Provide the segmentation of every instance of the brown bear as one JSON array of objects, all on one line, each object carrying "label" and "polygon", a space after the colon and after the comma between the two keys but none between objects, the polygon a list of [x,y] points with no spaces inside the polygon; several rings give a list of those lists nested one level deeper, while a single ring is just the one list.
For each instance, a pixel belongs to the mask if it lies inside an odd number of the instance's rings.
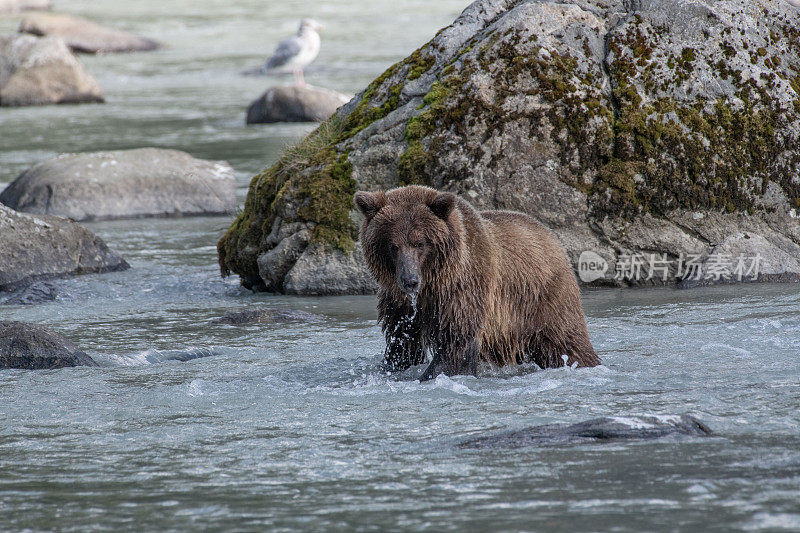
[{"label": "brown bear", "polygon": [[360,237],[368,267],[379,286],[378,311],[387,342],[383,365],[388,371],[399,371],[425,362],[427,350],[431,351],[432,361],[419,379],[424,381],[437,375],[476,374],[479,360],[499,366],[533,362],[541,368],[554,368],[566,364],[588,367],[601,364],[591,345],[580,299],[579,288],[565,251],[548,230],[528,215],[509,211],[478,211],[467,202],[451,193],[441,193],[429,187],[409,186],[385,192],[356,192],[354,202],[364,216]]}]

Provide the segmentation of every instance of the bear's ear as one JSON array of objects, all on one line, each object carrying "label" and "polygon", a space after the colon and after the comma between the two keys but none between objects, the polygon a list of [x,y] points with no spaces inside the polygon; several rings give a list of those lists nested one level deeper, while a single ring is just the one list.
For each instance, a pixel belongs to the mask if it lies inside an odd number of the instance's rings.
[{"label": "bear's ear", "polygon": [[386,196],[384,192],[371,193],[363,191],[357,191],[354,196],[354,203],[361,213],[369,220],[374,217],[380,209],[386,205]]},{"label": "bear's ear", "polygon": [[457,197],[451,193],[439,193],[433,200],[430,205],[430,208],[436,216],[443,220],[447,220],[455,206]]}]

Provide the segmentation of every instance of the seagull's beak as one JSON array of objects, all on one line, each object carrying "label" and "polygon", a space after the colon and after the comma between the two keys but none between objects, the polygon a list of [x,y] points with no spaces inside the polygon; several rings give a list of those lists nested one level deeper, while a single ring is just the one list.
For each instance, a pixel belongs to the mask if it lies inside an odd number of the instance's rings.
[{"label": "seagull's beak", "polygon": [[325,31],[325,27],[322,25],[317,25],[316,28],[317,31]]}]

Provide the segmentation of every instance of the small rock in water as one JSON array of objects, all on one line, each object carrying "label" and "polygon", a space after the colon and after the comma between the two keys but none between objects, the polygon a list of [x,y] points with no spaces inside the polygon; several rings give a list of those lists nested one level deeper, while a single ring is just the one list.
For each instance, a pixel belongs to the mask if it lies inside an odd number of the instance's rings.
[{"label": "small rock in water", "polygon": [[55,300],[57,295],[56,287],[53,284],[45,282],[36,282],[21,288],[16,291],[2,303],[6,305],[33,305]]},{"label": "small rock in water", "polygon": [[219,215],[233,212],[235,208],[236,180],[233,170],[227,162],[202,160],[180,151],[155,148],[141,148],[106,152],[64,154],[33,166],[22,173],[0,194],[0,202],[16,210],[36,214],[47,214],[66,217],[79,221],[156,216]]},{"label": "small rock in water", "polygon": [[259,324],[269,324],[281,322],[290,322],[294,321],[309,322],[314,322],[319,321],[322,317],[305,311],[286,309],[275,309],[263,308],[261,309],[250,309],[242,311],[231,312],[213,321],[215,323],[238,325]]},{"label": "small rock in water", "polygon": [[64,14],[44,13],[33,13],[28,15],[22,20],[19,31],[39,36],[53,36],[61,38],[73,51],[93,54],[100,53],[142,51],[156,50],[160,45],[155,41],[120,30],[99,25],[89,20]]},{"label": "small rock in water", "polygon": [[12,14],[29,10],[42,10],[50,8],[50,0],[0,0],[0,14]]},{"label": "small rock in water", "polygon": [[269,89],[248,106],[246,124],[285,122],[320,122],[326,120],[341,106],[345,104],[351,99],[347,96],[332,90],[307,86],[276,86]]},{"label": "small rock in water", "polygon": [[168,350],[159,350],[151,349],[134,356],[134,360],[144,361],[149,364],[158,364],[170,361],[187,362],[192,360],[220,355],[220,351],[214,348],[198,347],[191,348]]},{"label": "small rock in water", "polygon": [[95,234],[71,220],[49,216],[33,216],[20,213],[0,204],[0,291],[15,291],[38,280],[64,277],[83,274],[125,270],[130,267],[121,256],[112,250]]},{"label": "small rock in water", "polygon": [[104,101],[103,91],[99,84],[61,39],[54,37],[37,37],[26,34],[19,34],[11,37],[0,37],[0,106],[29,106],[34,105],[87,103]]},{"label": "small rock in water", "polygon": [[0,369],[53,369],[78,366],[99,366],[91,358],[72,342],[61,335],[39,326],[29,323],[10,321],[0,321]]},{"label": "small rock in water", "polygon": [[672,435],[707,436],[713,434],[705,424],[690,415],[661,415],[606,417],[594,419],[570,425],[564,424],[552,424],[505,432],[469,440],[459,444],[463,448],[482,448],[539,446],[635,440],[650,440]]}]

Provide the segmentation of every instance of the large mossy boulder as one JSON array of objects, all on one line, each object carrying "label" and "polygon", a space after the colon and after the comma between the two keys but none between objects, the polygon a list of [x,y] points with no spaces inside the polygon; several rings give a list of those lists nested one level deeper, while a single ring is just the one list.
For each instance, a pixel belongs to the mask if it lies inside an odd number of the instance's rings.
[{"label": "large mossy boulder", "polygon": [[[425,184],[460,194],[480,208],[519,210],[530,214],[555,231],[577,269],[581,252],[590,251],[607,264],[607,275],[595,284],[673,284],[687,271],[679,272],[684,256],[710,257],[719,246],[745,232],[755,236],[781,264],[763,265],[773,279],[788,257],[800,258],[800,150],[800,9],[783,0],[575,0],[571,2],[504,0],[479,0],[423,47],[395,65],[278,162],[253,179],[244,211],[218,245],[222,273],[237,272],[246,286],[285,292],[287,279],[296,287],[294,268],[307,247],[338,249],[352,261],[357,219],[350,208],[355,189],[385,189],[407,184]],[[640,253],[659,258],[670,269],[665,277],[645,263],[639,276],[626,280],[627,259]],[[319,288],[326,280],[317,278],[308,284]],[[278,262],[272,258],[281,249],[287,250]]]},{"label": "large mossy boulder", "polygon": [[105,27],[86,19],[65,14],[45,13],[32,13],[25,16],[20,25],[19,32],[41,36],[53,36],[62,39],[73,51],[83,53],[108,53],[156,50],[160,46],[156,41],[121,30]]},{"label": "large mossy boulder", "polygon": [[128,268],[127,262],[117,253],[109,249],[105,242],[90,231],[71,220],[50,216],[33,216],[20,213],[0,204],[0,292],[19,289],[37,280],[64,277],[83,274],[123,270]]},{"label": "large mossy boulder", "polygon": [[23,106],[57,104],[103,102],[104,96],[103,91],[96,79],[91,76],[83,64],[69,49],[63,41],[55,37],[36,37],[31,35],[20,34],[10,37],[0,37],[0,106]]},{"label": "large mossy boulder", "polygon": [[0,194],[0,203],[22,212],[67,217],[77,221],[160,216],[220,215],[230,213],[235,209],[236,180],[233,169],[227,162],[197,159],[182,151],[154,148],[61,155],[33,166],[22,173]]}]

